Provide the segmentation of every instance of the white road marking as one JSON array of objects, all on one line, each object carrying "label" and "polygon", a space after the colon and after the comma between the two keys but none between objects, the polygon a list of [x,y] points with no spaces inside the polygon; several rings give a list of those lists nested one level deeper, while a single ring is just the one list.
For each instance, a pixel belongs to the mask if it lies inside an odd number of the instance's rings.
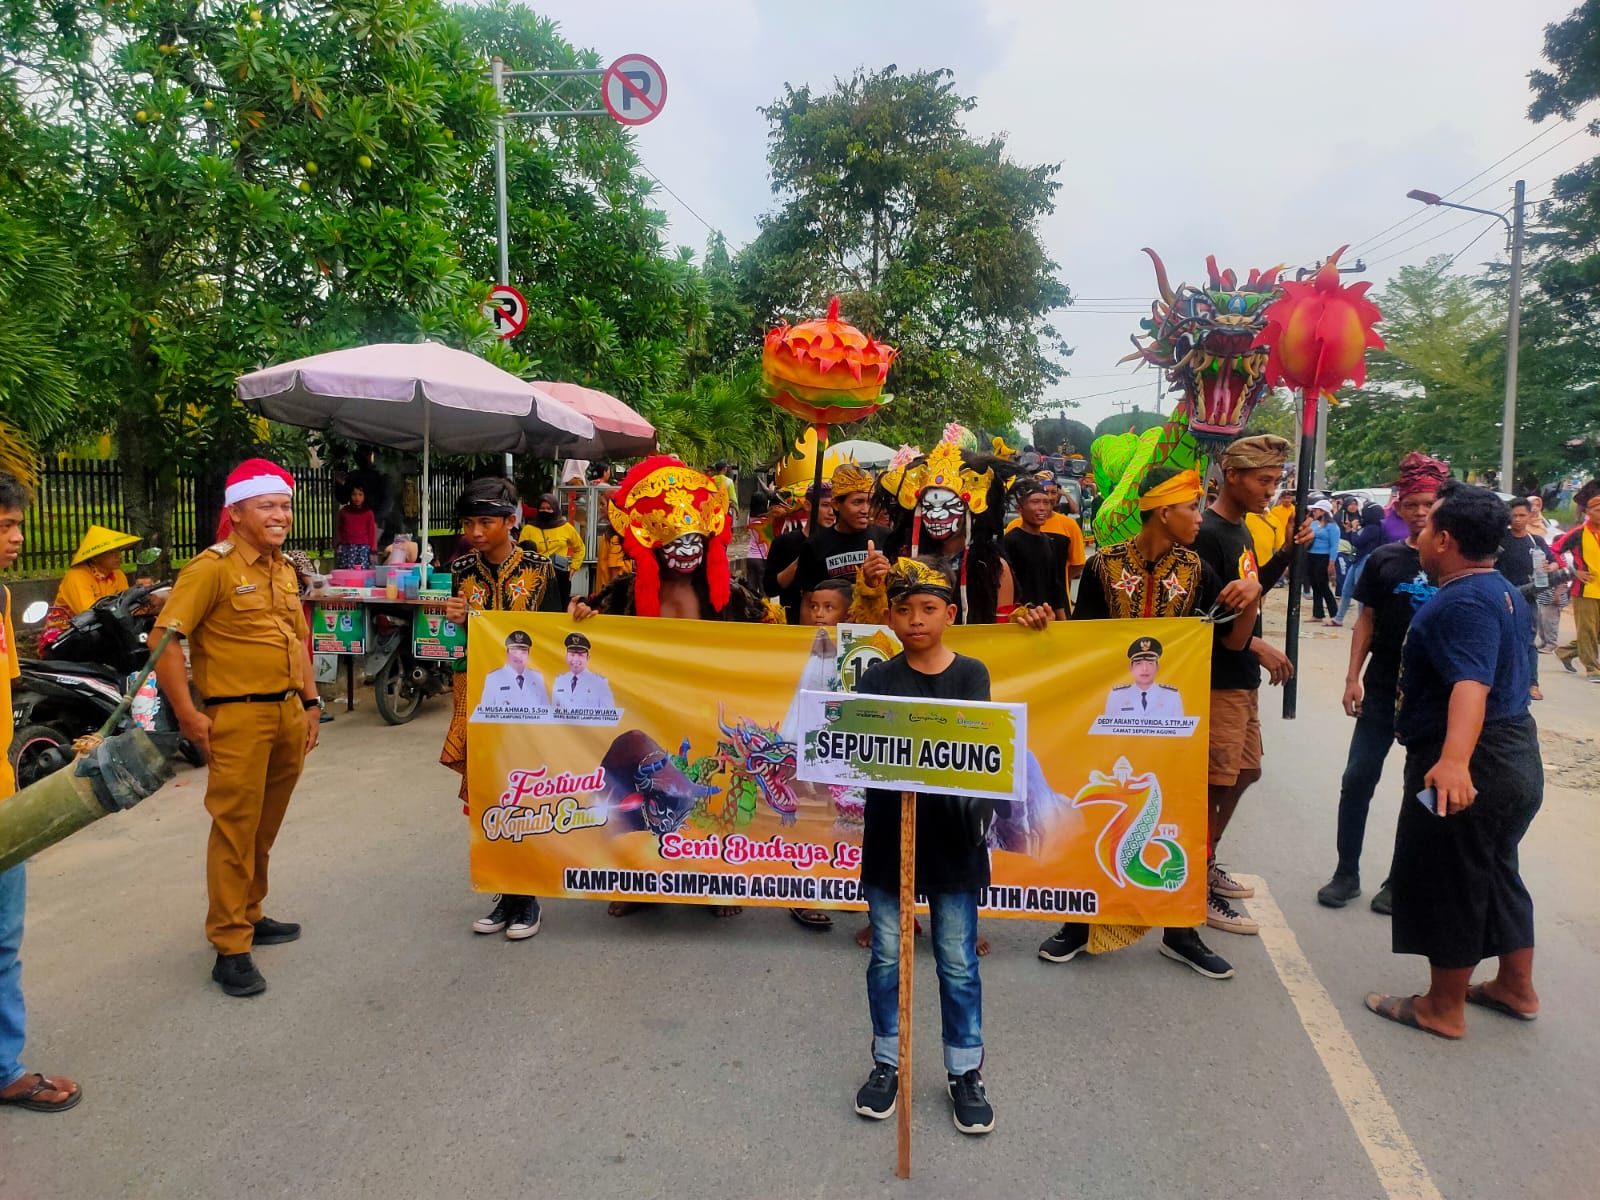
[{"label": "white road marking", "polygon": [[1260,936],[1301,1023],[1331,1081],[1338,1098],[1389,1200],[1442,1200],[1442,1196],[1338,1013],[1330,995],[1319,981],[1264,880],[1251,876],[1238,877],[1255,888],[1255,896],[1246,903],[1260,927]]}]

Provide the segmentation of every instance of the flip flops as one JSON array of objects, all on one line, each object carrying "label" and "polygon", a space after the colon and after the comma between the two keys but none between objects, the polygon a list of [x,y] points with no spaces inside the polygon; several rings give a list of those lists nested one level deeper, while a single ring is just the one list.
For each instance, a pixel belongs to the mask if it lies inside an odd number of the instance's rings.
[{"label": "flip flops", "polygon": [[1505,1002],[1495,998],[1487,992],[1484,984],[1476,984],[1469,987],[1466,996],[1466,1003],[1487,1009],[1521,1022],[1531,1022],[1537,1019],[1538,1014],[1521,1012]]},{"label": "flip flops", "polygon": [[1365,996],[1366,1007],[1380,1017],[1409,1028],[1423,1031],[1445,1040],[1461,1040],[1459,1038],[1422,1025],[1416,1018],[1415,1003],[1418,996],[1400,997],[1373,992]]},{"label": "flip flops", "polygon": [[[38,1112],[61,1112],[75,1107],[82,1099],[82,1089],[76,1083],[61,1077],[51,1078],[38,1072],[17,1081],[11,1087],[31,1079],[33,1084],[10,1096],[0,1095],[0,1105],[11,1105]],[[46,1093],[64,1094],[65,1098],[57,1101],[40,1099],[41,1095]]]},{"label": "flip flops", "polygon": [[825,930],[831,928],[833,924],[831,917],[825,912],[819,910],[800,908],[790,908],[788,913],[799,925],[811,930]]}]

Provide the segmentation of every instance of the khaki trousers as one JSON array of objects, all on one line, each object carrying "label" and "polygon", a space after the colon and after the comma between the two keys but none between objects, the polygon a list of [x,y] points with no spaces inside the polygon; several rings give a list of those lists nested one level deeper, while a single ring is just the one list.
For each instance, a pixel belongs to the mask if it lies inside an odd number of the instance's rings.
[{"label": "khaki trousers", "polygon": [[205,805],[213,820],[207,851],[207,937],[219,954],[249,953],[253,944],[253,923],[262,917],[262,904],[268,890],[268,858],[303,766],[308,716],[298,694],[276,703],[231,703],[209,709],[212,720],[210,770]]},{"label": "khaki trousers", "polygon": [[1600,599],[1581,596],[1573,598],[1572,607],[1576,625],[1576,638],[1571,642],[1556,649],[1555,654],[1565,663],[1575,657],[1580,659],[1588,674],[1592,676],[1600,675]]}]

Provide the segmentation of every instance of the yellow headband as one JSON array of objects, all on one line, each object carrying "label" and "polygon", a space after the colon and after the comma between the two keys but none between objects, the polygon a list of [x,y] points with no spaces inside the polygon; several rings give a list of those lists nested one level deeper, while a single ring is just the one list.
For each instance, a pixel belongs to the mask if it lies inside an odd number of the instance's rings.
[{"label": "yellow headband", "polygon": [[873,477],[853,462],[840,463],[834,470],[830,479],[833,498],[838,499],[851,494],[860,493],[870,493],[874,485]]},{"label": "yellow headband", "polygon": [[1153,487],[1139,496],[1139,510],[1143,512],[1162,507],[1182,504],[1200,499],[1204,494],[1204,487],[1197,472],[1189,468]]}]

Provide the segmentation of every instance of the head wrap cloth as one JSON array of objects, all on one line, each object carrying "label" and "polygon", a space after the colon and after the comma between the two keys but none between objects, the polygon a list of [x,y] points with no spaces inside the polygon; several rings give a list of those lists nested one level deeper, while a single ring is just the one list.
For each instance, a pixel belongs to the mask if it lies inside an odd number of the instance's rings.
[{"label": "head wrap cloth", "polygon": [[1142,492],[1139,497],[1139,510],[1143,512],[1163,507],[1183,504],[1198,500],[1204,495],[1204,487],[1197,472],[1188,468]]},{"label": "head wrap cloth", "polygon": [[934,595],[948,603],[955,603],[955,588],[950,579],[942,570],[914,558],[901,557],[893,564],[885,580],[886,595],[890,602],[921,593]]},{"label": "head wrap cloth", "polygon": [[661,575],[656,549],[688,534],[699,534],[708,540],[704,565],[711,604],[718,613],[727,605],[732,588],[727,552],[732,533],[726,493],[707,476],[672,456],[651,456],[630,469],[608,501],[609,521],[636,565],[634,592],[636,612],[642,616],[660,616]]},{"label": "head wrap cloth", "polygon": [[[860,493],[870,493],[875,485],[872,476],[854,463],[846,462],[838,465],[834,470],[829,481],[824,484],[825,488],[831,487],[832,498],[838,499],[848,495]],[[824,495],[830,494],[825,490]]]},{"label": "head wrap cloth", "polygon": [[1281,467],[1288,461],[1292,448],[1288,440],[1273,434],[1262,434],[1239,438],[1228,444],[1222,455],[1223,470],[1252,470]]},{"label": "head wrap cloth", "polygon": [[1410,495],[1435,492],[1451,477],[1448,464],[1419,451],[1411,451],[1401,459],[1399,479],[1394,484],[1399,499]]}]

